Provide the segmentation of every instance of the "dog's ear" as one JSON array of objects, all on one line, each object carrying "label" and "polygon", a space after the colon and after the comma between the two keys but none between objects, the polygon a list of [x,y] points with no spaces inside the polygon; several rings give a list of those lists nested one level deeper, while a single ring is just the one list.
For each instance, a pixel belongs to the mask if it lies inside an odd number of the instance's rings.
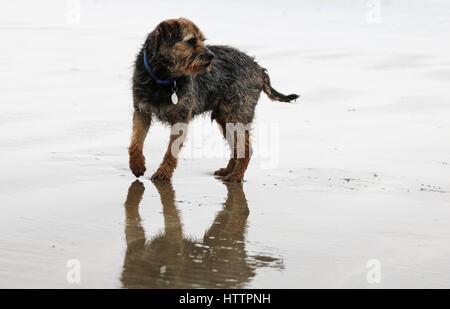
[{"label": "dog's ear", "polygon": [[156,28],[155,31],[155,46],[157,49],[163,45],[173,46],[176,42],[182,40],[182,28],[179,22],[175,20],[169,20],[161,22]]}]

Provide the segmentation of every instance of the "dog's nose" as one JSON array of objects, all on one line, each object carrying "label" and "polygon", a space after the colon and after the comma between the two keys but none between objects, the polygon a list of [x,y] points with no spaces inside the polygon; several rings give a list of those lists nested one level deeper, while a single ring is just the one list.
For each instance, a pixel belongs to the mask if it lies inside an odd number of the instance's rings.
[{"label": "dog's nose", "polygon": [[207,50],[206,50],[204,55],[206,60],[211,61],[214,57],[215,56],[211,51]]}]

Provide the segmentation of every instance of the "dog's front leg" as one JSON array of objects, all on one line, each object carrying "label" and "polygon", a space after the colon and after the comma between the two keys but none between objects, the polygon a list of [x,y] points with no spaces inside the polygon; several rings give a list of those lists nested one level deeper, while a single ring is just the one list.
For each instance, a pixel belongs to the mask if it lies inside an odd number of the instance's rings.
[{"label": "dog's front leg", "polygon": [[164,156],[163,160],[160,165],[158,169],[151,178],[153,180],[161,180],[166,181],[170,180],[177,165],[178,160],[178,156],[181,149],[185,140],[187,132],[187,123],[180,122],[172,125],[171,129],[171,133],[168,147]]},{"label": "dog's front leg", "polygon": [[146,170],[145,163],[145,158],[143,154],[143,150],[144,142],[148,132],[151,122],[151,115],[146,115],[139,112],[135,110],[133,117],[133,122],[131,142],[129,148],[129,165],[131,170],[136,177],[142,176]]}]

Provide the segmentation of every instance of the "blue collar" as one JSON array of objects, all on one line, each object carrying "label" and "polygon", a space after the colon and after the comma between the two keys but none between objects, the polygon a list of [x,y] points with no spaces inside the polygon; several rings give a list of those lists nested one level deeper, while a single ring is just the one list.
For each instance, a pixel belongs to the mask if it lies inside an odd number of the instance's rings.
[{"label": "blue collar", "polygon": [[157,79],[157,78],[151,69],[148,62],[146,52],[144,49],[143,61],[144,59],[144,65],[147,71],[151,77],[155,80],[157,84],[161,84],[168,85],[166,84],[171,84],[175,81],[173,79],[171,80],[161,80]]}]

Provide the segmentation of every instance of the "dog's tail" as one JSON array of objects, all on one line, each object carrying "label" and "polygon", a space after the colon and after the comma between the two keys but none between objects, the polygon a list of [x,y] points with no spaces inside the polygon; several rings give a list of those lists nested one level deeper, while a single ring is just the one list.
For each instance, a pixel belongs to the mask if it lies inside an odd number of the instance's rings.
[{"label": "dog's tail", "polygon": [[280,93],[273,88],[271,87],[270,78],[265,68],[262,69],[263,75],[263,90],[270,99],[274,101],[287,102],[292,102],[290,101],[295,100],[300,96],[296,94],[285,95]]}]

